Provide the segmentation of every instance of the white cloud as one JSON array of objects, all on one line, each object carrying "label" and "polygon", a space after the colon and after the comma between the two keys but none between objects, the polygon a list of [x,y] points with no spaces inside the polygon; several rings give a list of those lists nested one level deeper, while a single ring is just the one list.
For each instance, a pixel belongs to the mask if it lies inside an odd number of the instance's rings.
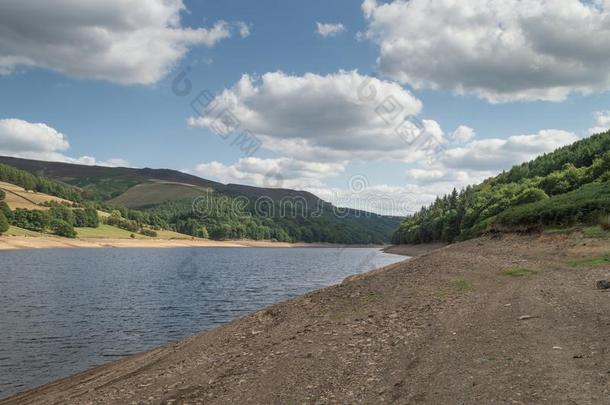
[{"label": "white cloud", "polygon": [[152,84],[164,77],[192,46],[200,45],[211,47],[224,39],[231,37],[235,29],[243,37],[249,35],[249,27],[244,23],[231,24],[223,21],[218,21],[208,28],[191,28],[182,26],[180,14],[186,10],[182,0],[90,0],[86,1],[50,0],[43,2],[35,0],[21,0],[14,2],[3,2],[0,6],[0,74],[8,74],[20,66],[42,67],[76,77],[106,80],[123,84]]},{"label": "white cloud", "polygon": [[265,159],[250,157],[241,159],[236,163],[228,165],[219,162],[201,163],[195,169],[195,173],[205,178],[212,178],[225,183],[236,183],[262,187],[279,188],[290,188],[303,189],[309,187],[318,187],[323,184],[322,179],[338,175],[345,170],[346,162],[332,163],[308,162],[285,158]]},{"label": "white cloud", "polygon": [[333,37],[337,35],[346,31],[345,26],[341,23],[323,23],[317,22],[317,34],[324,38]]},{"label": "white cloud", "polygon": [[244,38],[248,37],[251,33],[251,31],[250,27],[247,23],[240,21],[239,20],[236,24],[239,34],[242,38]]},{"label": "white cloud", "polygon": [[[189,126],[215,129],[222,120],[222,112],[230,111],[233,118],[238,121],[239,130],[247,129],[258,136],[263,142],[263,148],[300,160],[326,161],[390,159],[408,160],[414,151],[400,138],[395,129],[404,120],[418,114],[422,107],[421,102],[398,84],[361,75],[357,71],[341,72],[324,76],[310,73],[300,76],[289,75],[282,72],[267,73],[258,79],[246,74],[231,88],[218,95],[202,115],[188,119]],[[442,136],[442,131],[436,121],[424,120],[423,125],[427,131]]]},{"label": "white cloud", "polygon": [[459,143],[464,143],[469,141],[475,138],[476,134],[473,128],[467,127],[469,126],[460,125],[451,135],[451,139]]},{"label": "white cloud", "polygon": [[69,143],[64,135],[52,128],[42,123],[31,123],[17,119],[0,119],[0,150],[6,154],[28,151],[34,153],[47,153],[67,150],[69,147]]},{"label": "white cloud", "polygon": [[379,69],[388,76],[416,88],[444,89],[460,94],[473,94],[493,102],[542,100],[561,101],[572,93],[585,93],[610,90],[610,2],[598,0],[588,2],[577,0],[443,0],[439,1],[419,0],[395,0],[387,3],[365,0],[362,4],[363,13],[369,24],[363,36],[379,44]]},{"label": "white cloud", "polygon": [[474,171],[500,171],[532,159],[544,153],[550,152],[560,147],[573,143],[579,139],[578,135],[566,131],[549,129],[542,130],[535,134],[509,136],[506,140],[494,138],[477,140],[460,147],[444,150],[438,159],[447,169],[466,169]]},{"label": "white cloud", "polygon": [[87,165],[116,166],[129,166],[128,161],[121,159],[110,159],[106,161],[98,161],[94,158],[89,156],[84,156],[77,158],[73,158],[65,155],[64,152],[68,150],[70,146],[67,137],[53,128],[43,123],[32,123],[18,119],[0,119],[0,155],[7,156],[38,160],[55,161]]},{"label": "white cloud", "polygon": [[596,134],[605,132],[610,129],[610,111],[599,111],[595,113],[596,121],[595,126],[589,129],[589,134]]}]

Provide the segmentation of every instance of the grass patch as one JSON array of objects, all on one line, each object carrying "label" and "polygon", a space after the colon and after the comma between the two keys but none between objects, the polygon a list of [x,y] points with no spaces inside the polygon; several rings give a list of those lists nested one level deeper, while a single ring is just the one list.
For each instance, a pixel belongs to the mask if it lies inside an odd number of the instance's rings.
[{"label": "grass patch", "polygon": [[590,258],[584,258],[570,261],[570,265],[573,267],[592,267],[605,266],[610,265],[610,254],[608,254],[603,256]]},{"label": "grass patch", "polygon": [[594,226],[590,227],[587,227],[583,229],[582,233],[584,238],[599,239],[610,239],[610,231],[605,230],[600,226]]},{"label": "grass patch", "polygon": [[468,291],[472,289],[473,285],[471,281],[464,279],[460,278],[458,279],[452,280],[450,283],[453,289],[457,290],[458,291]]},{"label": "grass patch", "polygon": [[19,236],[38,237],[42,236],[45,234],[39,232],[28,230],[21,228],[13,226],[8,227],[10,228],[2,235],[15,236]]},{"label": "grass patch", "polygon": [[514,268],[510,268],[506,270],[504,270],[502,274],[506,276],[513,277],[526,277],[537,273],[537,271],[535,270],[530,269],[521,267],[516,267]]},{"label": "grass patch", "polygon": [[549,235],[569,235],[576,232],[580,231],[582,229],[579,227],[552,227],[550,228],[545,228],[544,232]]},{"label": "grass patch", "polygon": [[[132,232],[127,231],[116,227],[105,224],[100,224],[99,228],[74,228],[77,232],[77,236],[81,238],[108,238],[127,239],[131,239]],[[135,233],[134,234],[136,239],[151,239],[151,238]]]}]

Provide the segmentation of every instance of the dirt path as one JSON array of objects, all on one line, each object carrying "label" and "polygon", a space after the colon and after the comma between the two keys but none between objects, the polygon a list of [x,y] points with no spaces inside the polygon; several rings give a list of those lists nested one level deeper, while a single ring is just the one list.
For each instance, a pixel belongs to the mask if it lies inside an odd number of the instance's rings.
[{"label": "dirt path", "polygon": [[[482,239],[449,246],[365,276],[354,277],[341,285],[327,288],[263,310],[214,330],[161,349],[139,355],[65,379],[2,402],[6,404],[177,404],[312,403],[489,404],[493,403],[610,404],[610,293],[594,289],[597,279],[610,279],[609,268],[577,268],[567,265],[569,258],[610,252],[608,242],[586,243],[563,237],[528,237],[508,236],[501,239]],[[538,271],[523,277],[511,277],[502,273],[516,266]]]}]

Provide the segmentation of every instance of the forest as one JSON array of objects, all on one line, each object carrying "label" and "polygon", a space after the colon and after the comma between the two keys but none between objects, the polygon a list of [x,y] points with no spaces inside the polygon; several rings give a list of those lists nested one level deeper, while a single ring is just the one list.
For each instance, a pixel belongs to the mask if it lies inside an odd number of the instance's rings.
[{"label": "forest", "polygon": [[438,198],[429,206],[404,219],[392,237],[394,243],[401,244],[408,243],[415,244],[441,241],[446,242],[467,239],[489,231],[541,229],[548,226],[566,226],[576,224],[594,223],[610,211],[610,132],[604,132],[582,140],[517,166],[479,184],[459,191],[455,189],[449,194]]}]

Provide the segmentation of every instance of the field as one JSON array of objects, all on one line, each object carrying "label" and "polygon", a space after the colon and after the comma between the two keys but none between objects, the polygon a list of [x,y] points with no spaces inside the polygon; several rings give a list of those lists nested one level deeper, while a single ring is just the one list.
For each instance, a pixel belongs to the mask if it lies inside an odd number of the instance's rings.
[{"label": "field", "polygon": [[20,228],[14,226],[10,226],[8,231],[7,231],[2,235],[15,236],[21,236],[36,237],[43,236],[43,234],[38,232],[28,230]]},{"label": "field", "polygon": [[124,193],[108,202],[117,206],[124,206],[130,208],[136,208],[160,204],[164,202],[176,200],[191,199],[203,196],[211,190],[201,187],[187,184],[170,182],[156,181],[153,181],[137,185],[131,188]]},{"label": "field", "polygon": [[[76,231],[79,238],[102,238],[125,239],[131,239],[132,232],[127,231],[116,227],[104,224],[100,224],[99,228],[75,228]],[[148,237],[140,234],[134,233],[135,239],[191,239],[190,236],[170,231],[158,231],[158,236],[155,238]]]},{"label": "field", "polygon": [[21,187],[5,182],[0,182],[0,189],[4,190],[6,194],[6,202],[12,210],[19,208],[33,210],[37,209],[40,210],[45,210],[49,208],[38,205],[40,204],[51,201],[72,203],[66,200],[42,193],[29,192]]},{"label": "field", "polygon": [[[27,191],[21,187],[10,183],[0,182],[0,188],[5,192],[6,196],[5,201],[12,210],[18,209],[39,210],[46,210],[49,208],[39,204],[51,201],[54,201],[60,203],[64,202],[72,205],[71,201],[46,194]],[[111,214],[101,211],[97,211],[99,217],[107,217]]]}]

